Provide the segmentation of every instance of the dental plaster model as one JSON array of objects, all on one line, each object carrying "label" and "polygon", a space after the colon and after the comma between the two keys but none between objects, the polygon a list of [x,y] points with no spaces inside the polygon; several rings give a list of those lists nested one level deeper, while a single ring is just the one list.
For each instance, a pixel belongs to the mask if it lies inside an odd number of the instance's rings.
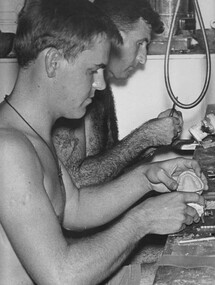
[{"label": "dental plaster model", "polygon": [[178,186],[177,191],[192,192],[196,192],[200,194],[201,194],[204,187],[204,185],[201,179],[197,176],[196,175],[193,171],[183,171],[179,176],[177,182],[178,182]]},{"label": "dental plaster model", "polygon": [[[177,182],[178,182],[178,186],[177,191],[190,192],[196,192],[199,194],[201,194],[204,188],[204,185],[200,178],[192,171],[183,171],[179,176]],[[194,203],[189,203],[188,205],[194,208],[195,208],[199,215],[201,217],[204,212],[204,207],[201,205]]]}]

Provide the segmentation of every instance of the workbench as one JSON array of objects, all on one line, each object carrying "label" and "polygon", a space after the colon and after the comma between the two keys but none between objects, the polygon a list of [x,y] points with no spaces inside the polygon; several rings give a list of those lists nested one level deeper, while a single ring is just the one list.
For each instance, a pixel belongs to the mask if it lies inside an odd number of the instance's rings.
[{"label": "workbench", "polygon": [[[159,261],[158,268],[153,285],[194,285],[215,285],[215,146],[205,148],[202,146],[198,146],[194,152],[193,156],[199,163],[208,180],[209,190],[203,194],[206,200],[206,206],[204,224],[201,220],[198,224],[193,224],[181,232],[174,234],[168,236],[164,251]],[[215,141],[215,137],[211,137],[210,140]]]}]

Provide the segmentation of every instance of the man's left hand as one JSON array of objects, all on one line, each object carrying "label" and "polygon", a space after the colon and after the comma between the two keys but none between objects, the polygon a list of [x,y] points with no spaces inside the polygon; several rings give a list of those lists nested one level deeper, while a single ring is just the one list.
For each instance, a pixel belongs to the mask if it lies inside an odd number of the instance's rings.
[{"label": "man's left hand", "polygon": [[208,190],[208,185],[207,180],[205,176],[202,172],[198,162],[193,159],[179,158],[174,158],[176,159],[172,159],[159,162],[155,162],[144,166],[146,167],[146,168],[144,172],[151,186],[151,190],[154,190],[158,192],[168,192],[177,190],[178,185],[177,180],[178,176],[183,172],[189,170],[194,171],[194,172],[202,181],[204,185],[204,190]]}]

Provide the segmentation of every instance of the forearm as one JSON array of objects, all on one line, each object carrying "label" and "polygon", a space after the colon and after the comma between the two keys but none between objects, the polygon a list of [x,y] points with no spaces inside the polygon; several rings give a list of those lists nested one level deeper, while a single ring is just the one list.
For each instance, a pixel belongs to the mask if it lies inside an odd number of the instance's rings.
[{"label": "forearm", "polygon": [[76,164],[71,168],[68,163],[67,169],[76,184],[79,188],[84,186],[97,185],[111,180],[119,175],[124,169],[132,164],[144,150],[159,143],[156,141],[155,134],[151,130],[147,123],[146,123],[134,131],[116,144],[110,149],[98,154],[94,156],[90,156],[86,158],[80,163],[76,162]]},{"label": "forearm", "polygon": [[[130,253],[138,241],[143,235],[144,235],[142,231],[140,236],[137,225],[135,219],[132,219],[126,215],[125,217],[124,217],[106,230],[87,238],[86,237],[82,240],[79,240],[75,245],[73,244],[70,252],[71,256],[75,256],[75,267],[81,269],[82,274],[79,274],[75,280],[75,284],[90,284],[94,285],[99,283],[116,271]],[[148,233],[146,225],[145,227],[145,234]]]},{"label": "forearm", "polygon": [[80,229],[96,227],[104,224],[114,219],[123,213],[147,193],[151,190],[151,185],[145,175],[145,166],[139,166],[116,179],[106,184],[98,186],[83,188],[78,191],[77,197],[78,203],[74,204],[74,198],[67,202],[65,214],[65,226],[70,229]]}]

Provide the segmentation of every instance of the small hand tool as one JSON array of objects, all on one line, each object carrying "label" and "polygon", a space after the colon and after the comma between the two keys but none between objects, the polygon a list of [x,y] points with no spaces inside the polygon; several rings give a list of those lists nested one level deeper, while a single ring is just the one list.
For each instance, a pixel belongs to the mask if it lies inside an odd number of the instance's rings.
[{"label": "small hand tool", "polygon": [[169,117],[172,117],[174,113],[176,104],[174,103],[169,115]]},{"label": "small hand tool", "polygon": [[183,240],[181,240],[177,243],[181,244],[192,243],[199,242],[210,241],[215,240],[215,237],[201,237],[203,238],[198,238]]},{"label": "small hand tool", "polygon": [[[169,117],[172,117],[174,113],[176,105],[176,104],[174,101],[172,108],[170,112]],[[176,101],[178,98],[179,97],[176,97]]]}]

